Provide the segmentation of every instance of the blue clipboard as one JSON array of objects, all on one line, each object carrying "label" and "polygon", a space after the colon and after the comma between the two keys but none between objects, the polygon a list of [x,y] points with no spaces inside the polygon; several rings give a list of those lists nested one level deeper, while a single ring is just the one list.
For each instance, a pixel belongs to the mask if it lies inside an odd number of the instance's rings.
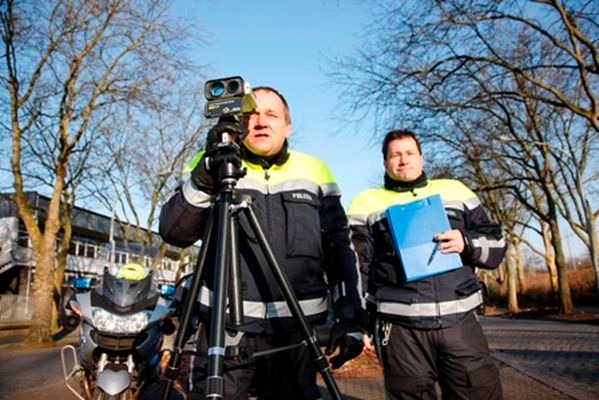
[{"label": "blue clipboard", "polygon": [[440,195],[435,195],[411,202],[392,206],[385,211],[391,231],[396,251],[399,257],[407,283],[413,281],[459,268],[463,266],[460,257],[457,253],[444,254],[438,251],[437,243],[433,240],[435,235],[451,228]]}]

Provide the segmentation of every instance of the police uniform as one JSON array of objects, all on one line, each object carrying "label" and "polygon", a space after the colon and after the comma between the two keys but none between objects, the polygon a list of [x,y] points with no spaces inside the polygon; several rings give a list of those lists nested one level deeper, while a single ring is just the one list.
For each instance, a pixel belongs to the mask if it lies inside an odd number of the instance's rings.
[{"label": "police uniform", "polygon": [[[236,194],[251,196],[253,208],[276,258],[292,287],[306,318],[312,325],[325,323],[330,305],[327,291],[332,290],[335,297],[344,297],[360,308],[360,280],[355,253],[351,249],[347,219],[340,203],[340,191],[328,167],[320,160],[296,151],[288,151],[286,147],[276,158],[267,160],[244,151],[241,168],[247,172],[236,184]],[[240,265],[244,320],[239,330],[245,333],[245,344],[257,347],[283,344],[290,332],[297,331],[297,326],[258,242],[245,213],[241,212],[238,222]],[[179,246],[188,246],[200,239],[214,197],[198,189],[189,179],[162,208],[160,219],[160,233],[166,242]],[[298,388],[307,392],[298,398],[317,398],[314,370],[305,361],[308,354],[304,347],[296,363],[300,380],[310,381],[310,388]],[[213,293],[213,269],[207,267],[199,297],[201,314],[208,317]],[[227,385],[245,390],[252,371],[247,375],[225,374]],[[208,255],[207,266],[214,265],[215,248],[211,248]],[[200,160],[202,154],[198,154],[192,164]]]},{"label": "police uniform", "polygon": [[[446,179],[427,180],[424,173],[419,179],[408,184],[394,181],[386,175],[385,186],[363,191],[352,200],[347,213],[352,233],[352,241],[358,253],[363,278],[367,283],[367,305],[379,322],[375,329],[376,343],[384,370],[385,385],[389,398],[435,398],[434,382],[438,381],[446,397],[481,399],[502,398],[497,369],[489,353],[487,343],[473,310],[481,303],[480,286],[474,272],[475,268],[493,269],[499,265],[505,252],[505,245],[499,226],[489,220],[477,196],[459,181]],[[406,281],[401,263],[396,253],[385,212],[391,206],[424,198],[436,194],[440,194],[452,229],[458,229],[463,235],[465,247],[460,256],[464,267],[440,274],[410,282]]]}]

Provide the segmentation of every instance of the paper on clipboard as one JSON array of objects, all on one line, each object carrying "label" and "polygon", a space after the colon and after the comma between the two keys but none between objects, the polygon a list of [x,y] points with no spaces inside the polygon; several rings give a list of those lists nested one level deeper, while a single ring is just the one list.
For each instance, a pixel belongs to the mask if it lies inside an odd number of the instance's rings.
[{"label": "paper on clipboard", "polygon": [[400,204],[389,207],[386,212],[387,217],[396,249],[405,274],[406,280],[409,282],[455,269],[463,266],[460,257],[457,253],[444,254],[438,251],[437,243],[433,240],[435,235],[451,228],[449,223],[440,195],[434,195],[405,204]]}]

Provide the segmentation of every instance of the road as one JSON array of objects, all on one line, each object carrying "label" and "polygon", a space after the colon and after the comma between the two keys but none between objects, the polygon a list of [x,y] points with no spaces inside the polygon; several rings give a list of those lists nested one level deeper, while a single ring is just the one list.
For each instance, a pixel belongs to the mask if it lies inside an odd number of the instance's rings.
[{"label": "road", "polygon": [[[481,317],[482,324],[495,358],[499,366],[506,400],[582,400],[599,399],[599,325],[545,320],[512,319],[499,317]],[[23,350],[9,348],[6,344],[21,341],[23,336],[5,336],[0,336],[0,399],[21,400],[55,399],[72,400],[78,399],[66,389],[63,382],[59,348]],[[381,379],[338,380],[339,388],[352,399],[384,399]],[[77,338],[70,336],[61,341],[64,343],[72,342]]]},{"label": "road", "polygon": [[574,399],[599,399],[599,325],[542,320],[514,319],[481,317],[483,327],[495,359],[528,376]]}]

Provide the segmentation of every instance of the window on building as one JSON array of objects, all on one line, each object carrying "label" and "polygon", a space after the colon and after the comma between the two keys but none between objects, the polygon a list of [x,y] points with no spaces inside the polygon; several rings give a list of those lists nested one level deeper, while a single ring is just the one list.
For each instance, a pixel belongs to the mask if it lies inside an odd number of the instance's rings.
[{"label": "window on building", "polygon": [[21,247],[31,247],[29,240],[29,236],[23,223],[19,223],[19,226],[17,240],[17,245]]},{"label": "window on building", "polygon": [[128,261],[128,254],[124,252],[119,251],[115,251],[114,260],[115,264],[126,264]]},{"label": "window on building", "polygon": [[85,247],[85,257],[92,258],[96,258],[96,251],[97,249],[95,245],[90,244],[86,244]]},{"label": "window on building", "polygon": [[101,250],[99,246],[95,244],[91,243],[86,243],[76,240],[72,240],[70,244],[68,252],[69,254],[81,257],[91,258],[95,259],[101,257]]},{"label": "window on building", "polygon": [[161,260],[161,265],[162,269],[173,271],[176,271],[177,263],[177,261],[166,257]]},{"label": "window on building", "polygon": [[77,255],[77,242],[73,240],[71,240],[69,247],[68,254],[75,255]]}]

